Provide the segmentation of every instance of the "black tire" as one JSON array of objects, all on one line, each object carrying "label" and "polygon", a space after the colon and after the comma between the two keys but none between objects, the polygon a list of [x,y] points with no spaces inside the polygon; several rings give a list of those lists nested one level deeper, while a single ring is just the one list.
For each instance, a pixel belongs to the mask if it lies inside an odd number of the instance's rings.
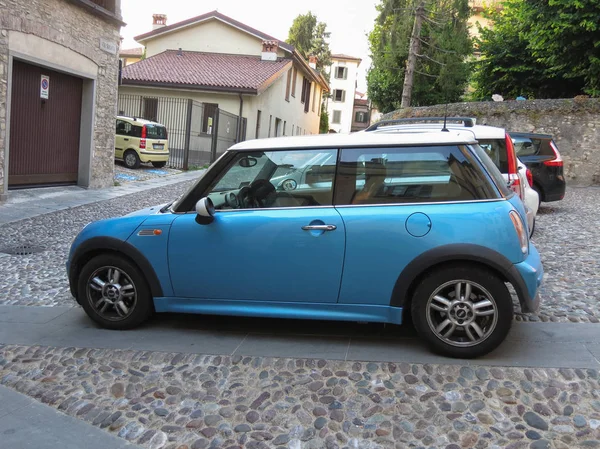
[{"label": "black tire", "polygon": [[535,229],[536,220],[535,217],[534,218],[531,231],[529,237],[531,238],[533,236]]},{"label": "black tire", "polygon": [[123,160],[126,167],[132,169],[138,169],[140,166],[141,161],[136,151],[132,150],[126,150],[123,156]]},{"label": "black tire", "polygon": [[[122,256],[111,254],[102,254],[93,258],[84,266],[79,275],[78,284],[78,301],[90,318],[104,328],[116,330],[124,330],[133,328],[138,326],[148,319],[154,312],[153,300],[146,280],[140,270],[130,261]],[[95,274],[107,267],[115,268],[120,271],[121,282],[133,285],[135,300],[128,313],[125,317],[118,317],[111,319],[104,316],[94,307],[93,303],[99,300],[105,295],[88,287],[94,277],[101,277]],[[116,315],[120,315],[115,307],[109,307]]]},{"label": "black tire", "polygon": [[[504,282],[492,271],[472,265],[464,265],[445,267],[428,274],[418,285],[412,298],[411,313],[415,327],[418,333],[436,353],[449,357],[471,359],[487,354],[496,348],[504,341],[511,327],[514,313],[512,299],[510,294]],[[439,288],[449,284],[446,289],[452,289],[452,281],[460,281],[472,282],[473,292],[477,292],[480,286],[491,296],[491,303],[495,303],[495,324],[490,324],[494,316],[476,318],[485,322],[488,327],[481,327],[481,321],[478,324],[480,330],[485,330],[484,337],[479,343],[473,343],[468,339],[464,328],[472,326],[456,326],[456,339],[462,338],[466,341],[450,344],[435,333],[433,328],[440,321],[444,322],[450,319],[449,314],[433,311],[428,320],[429,302]],[[458,319],[456,313],[456,306],[452,306],[454,320]],[[487,295],[475,296],[479,300]],[[452,299],[452,291],[446,299]],[[442,296],[443,290],[435,296]],[[467,318],[473,322],[475,318]],[[472,346],[462,346],[467,344],[472,344]],[[477,304],[470,301],[469,304]]]},{"label": "black tire", "polygon": [[166,161],[162,161],[160,162],[152,162],[152,165],[156,168],[162,168],[166,166]]}]

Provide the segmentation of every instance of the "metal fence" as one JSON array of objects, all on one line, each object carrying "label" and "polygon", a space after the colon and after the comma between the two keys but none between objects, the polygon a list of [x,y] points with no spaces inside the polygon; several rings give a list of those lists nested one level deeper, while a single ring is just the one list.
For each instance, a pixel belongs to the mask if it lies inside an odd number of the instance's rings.
[{"label": "metal fence", "polygon": [[242,118],[242,127],[238,133],[239,116],[219,109],[218,105],[202,103],[191,99],[168,97],[160,97],[120,94],[118,101],[118,110],[120,115],[143,118],[156,121],[167,127],[170,153],[168,165],[171,167],[186,170],[193,166],[200,166],[212,162],[235,143],[245,140],[247,119]]}]

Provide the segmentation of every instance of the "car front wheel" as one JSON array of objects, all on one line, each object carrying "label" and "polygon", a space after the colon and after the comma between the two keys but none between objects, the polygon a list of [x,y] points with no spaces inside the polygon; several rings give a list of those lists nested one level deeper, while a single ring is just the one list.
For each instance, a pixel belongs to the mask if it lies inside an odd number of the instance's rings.
[{"label": "car front wheel", "polygon": [[492,272],[475,266],[466,265],[446,268],[435,271],[425,277],[416,288],[412,301],[411,315],[419,335],[427,341],[434,351],[446,356],[460,358],[475,358],[490,352],[500,345],[507,335],[511,327],[513,316],[512,298],[503,280]]},{"label": "car front wheel", "polygon": [[83,268],[80,274],[78,284],[78,301],[82,306],[89,317],[103,327],[110,329],[123,330],[136,327],[149,318],[153,311],[152,297],[146,281],[138,268],[127,259],[117,255],[105,254],[94,257]]}]

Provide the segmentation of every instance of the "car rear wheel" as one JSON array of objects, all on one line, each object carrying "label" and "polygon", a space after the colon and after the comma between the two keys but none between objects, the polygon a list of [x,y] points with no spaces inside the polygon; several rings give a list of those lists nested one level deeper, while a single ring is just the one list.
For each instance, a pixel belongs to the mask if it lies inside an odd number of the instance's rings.
[{"label": "car rear wheel", "polygon": [[503,280],[492,272],[475,266],[466,265],[446,268],[435,271],[425,277],[416,288],[412,301],[411,313],[416,328],[420,336],[425,339],[434,351],[446,356],[460,358],[474,358],[489,353],[502,343],[510,329],[513,317],[513,309],[512,298]]},{"label": "car rear wheel", "polygon": [[125,152],[124,157],[124,162],[127,167],[131,169],[135,169],[139,168],[140,164],[140,159],[138,155],[135,151],[131,150],[129,150]]},{"label": "car rear wheel", "polygon": [[110,329],[124,330],[136,327],[149,318],[153,311],[152,297],[146,281],[139,269],[128,260],[120,256],[105,254],[92,258],[83,268],[78,279],[78,301],[82,306],[89,317],[103,327]]},{"label": "car rear wheel", "polygon": [[156,168],[161,168],[166,166],[166,161],[162,161],[160,162],[152,162],[152,165]]}]

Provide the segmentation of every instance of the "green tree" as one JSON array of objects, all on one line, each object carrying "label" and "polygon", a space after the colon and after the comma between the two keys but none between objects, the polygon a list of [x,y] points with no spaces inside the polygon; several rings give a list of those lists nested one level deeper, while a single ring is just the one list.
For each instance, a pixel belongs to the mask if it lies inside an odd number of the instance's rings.
[{"label": "green tree", "polygon": [[317,17],[309,11],[307,14],[298,15],[294,20],[290,28],[287,43],[292,44],[302,56],[307,59],[312,55],[317,56],[317,70],[322,71],[324,67],[328,67],[331,63],[331,53],[327,39],[329,38],[330,34],[327,30],[326,24],[322,22],[318,22]]},{"label": "green tree", "polygon": [[493,28],[481,30],[479,45],[482,56],[478,62],[474,78],[476,89],[475,98],[488,98],[495,93],[510,97],[521,95],[537,98],[551,98],[570,97],[584,93],[600,97],[600,3],[596,0],[505,0],[502,11],[489,10],[486,15],[493,20]]},{"label": "green tree", "polygon": [[[420,45],[412,95],[412,106],[421,106],[458,101],[465,91],[470,75],[470,65],[467,60],[473,49],[469,35],[467,21],[471,12],[467,0],[434,0],[425,3],[426,11],[420,35]],[[400,108],[406,63],[413,26],[415,10],[419,0],[382,0],[377,7],[379,13],[374,28],[369,37],[372,65],[367,75],[368,95],[383,113]]]},{"label": "green tree", "polygon": [[325,104],[324,102],[321,106],[321,111],[320,122],[319,131],[321,134],[325,134],[329,132],[329,118],[327,109],[325,108]]}]

